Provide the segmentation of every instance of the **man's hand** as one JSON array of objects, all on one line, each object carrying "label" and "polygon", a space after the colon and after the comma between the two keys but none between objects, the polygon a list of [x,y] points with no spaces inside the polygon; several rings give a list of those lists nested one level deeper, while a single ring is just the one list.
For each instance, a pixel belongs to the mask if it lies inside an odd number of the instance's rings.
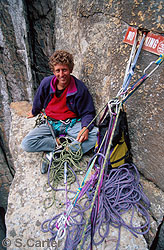
[{"label": "man's hand", "polygon": [[30,111],[27,116],[28,120],[29,118],[33,118],[34,116],[32,113],[32,111]]},{"label": "man's hand", "polygon": [[[80,142],[85,142],[83,141],[88,140],[88,137],[89,131],[90,130],[86,129],[86,127],[83,127],[81,131],[79,133],[76,140]],[[85,131],[83,134],[84,129]]]}]

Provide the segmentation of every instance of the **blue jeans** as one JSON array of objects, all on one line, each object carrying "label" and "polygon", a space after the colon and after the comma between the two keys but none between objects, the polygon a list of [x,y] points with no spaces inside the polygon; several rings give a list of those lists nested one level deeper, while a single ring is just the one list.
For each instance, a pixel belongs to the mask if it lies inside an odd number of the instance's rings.
[{"label": "blue jeans", "polygon": [[[47,124],[43,124],[38,127],[35,128],[26,135],[21,144],[22,149],[28,152],[40,152],[44,151],[45,152],[49,152],[54,150],[57,144],[55,138],[53,138],[51,131],[48,125]],[[83,153],[85,153],[95,146],[97,138],[98,129],[99,128],[95,127],[89,132],[88,140],[85,141],[81,144]],[[78,134],[82,128],[81,127],[81,122],[77,122],[73,127],[68,127],[67,131],[67,135],[75,139],[76,139]],[[65,133],[65,126],[63,123],[60,129],[61,133]]]}]

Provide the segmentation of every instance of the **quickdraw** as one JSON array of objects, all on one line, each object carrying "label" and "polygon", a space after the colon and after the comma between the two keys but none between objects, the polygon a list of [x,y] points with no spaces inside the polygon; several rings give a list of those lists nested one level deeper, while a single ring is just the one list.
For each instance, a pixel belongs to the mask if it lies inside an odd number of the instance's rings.
[{"label": "quickdraw", "polygon": [[[152,61],[144,70],[144,75],[138,80],[130,87],[128,88],[126,92],[119,93],[121,94],[119,95],[124,95],[123,99],[123,103],[137,90],[143,83],[146,79],[147,79],[157,70],[160,65],[164,60],[164,54],[161,54],[157,60],[156,61]],[[148,73],[146,73],[151,66],[155,64],[156,66]]]},{"label": "quickdraw", "polygon": [[147,73],[147,78],[151,76],[153,74],[155,70],[157,70],[161,63],[163,62],[164,58],[164,54],[161,54],[157,60],[156,61],[152,61],[145,69],[144,72],[145,74],[147,70],[154,64],[157,66],[153,69],[152,70],[148,75]]},{"label": "quickdraw", "polygon": [[138,58],[142,48],[146,35],[146,32],[144,32],[142,38],[138,49],[135,56],[134,60],[131,64],[130,68],[129,68],[127,76],[126,75],[122,86],[123,91],[127,91],[126,90],[128,87],[132,77],[134,74],[134,72]]}]

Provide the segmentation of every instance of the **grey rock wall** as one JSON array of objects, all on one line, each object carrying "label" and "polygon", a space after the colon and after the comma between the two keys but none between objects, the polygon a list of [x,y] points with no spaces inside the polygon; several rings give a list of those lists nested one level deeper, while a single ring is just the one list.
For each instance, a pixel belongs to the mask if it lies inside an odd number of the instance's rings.
[{"label": "grey rock wall", "polygon": [[[87,4],[80,1],[75,1],[71,2],[65,1],[58,1],[56,5],[56,49],[64,48],[70,50],[75,55],[76,63],[74,73],[83,80],[89,87],[93,95],[93,97],[98,111],[105,103],[115,96],[122,85],[126,66],[130,54],[131,46],[127,45],[122,42],[124,38],[128,25],[140,27],[156,32],[160,33],[164,32],[163,20],[164,10],[162,1],[87,1]],[[163,65],[155,73],[128,101],[126,105],[134,158],[134,160],[142,173],[150,180],[157,184],[160,188],[164,189],[164,185],[163,181],[164,177],[164,152],[161,146],[164,139],[163,122],[163,102],[164,104],[163,82],[164,72]],[[136,73],[134,77],[135,80],[142,76],[144,68],[152,61],[156,60],[157,56],[148,52],[142,51],[137,64]]]},{"label": "grey rock wall", "polygon": [[24,6],[22,1],[1,1],[0,8],[1,21],[0,26],[0,108],[1,106],[0,115],[0,132],[1,140],[0,149],[1,153],[0,154],[1,160],[0,171],[5,174],[5,176],[1,174],[1,184],[0,189],[3,194],[0,199],[0,203],[3,204],[3,208],[7,207],[7,194],[9,191],[9,187],[6,192],[3,192],[3,185],[9,186],[13,177],[14,171],[10,171],[13,167],[12,159],[8,147],[9,135],[10,123],[11,125],[10,105],[11,101],[21,100],[25,99],[30,101],[32,98],[32,77],[31,72],[30,59],[28,56],[28,49],[29,51],[27,36],[27,29],[25,19],[24,10]]},{"label": "grey rock wall", "polygon": [[[10,103],[13,101],[20,101],[27,100],[32,103],[33,95],[40,81],[46,73],[50,73],[47,64],[47,57],[54,49],[54,38],[53,36],[54,30],[53,26],[55,17],[55,11],[53,2],[49,1],[30,1],[14,0],[3,0],[0,4],[0,14],[1,18],[0,27],[0,129],[1,142],[0,147],[0,180],[1,178],[0,191],[3,195],[0,198],[0,205],[6,209],[7,205],[7,198],[10,184],[14,174],[12,158],[8,145],[9,139],[9,133],[11,122]],[[6,185],[6,188],[4,192],[4,185]]]}]

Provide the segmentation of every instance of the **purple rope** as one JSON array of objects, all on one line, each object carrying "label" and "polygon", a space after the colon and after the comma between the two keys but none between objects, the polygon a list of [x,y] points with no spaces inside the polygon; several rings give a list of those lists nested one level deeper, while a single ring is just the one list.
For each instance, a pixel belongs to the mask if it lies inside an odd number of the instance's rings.
[{"label": "purple rope", "polygon": [[[120,239],[120,231],[122,226],[129,230],[133,235],[137,237],[137,234],[143,234],[147,233],[150,227],[150,222],[149,215],[147,209],[151,206],[147,198],[143,192],[143,189],[139,181],[140,181],[139,174],[134,164],[125,164],[120,167],[115,169],[112,169],[109,174],[104,175],[103,183],[104,181],[103,189],[100,193],[99,202],[99,213],[95,215],[97,211],[97,202],[92,213],[92,221],[95,226],[92,230],[91,225],[88,226],[87,231],[85,237],[85,241],[90,234],[93,229],[93,234],[92,243],[96,246],[102,243],[109,233],[109,225],[119,229],[118,238],[116,248],[117,250],[119,245]],[[96,187],[96,185],[90,188],[89,196],[87,198],[83,206],[83,207],[77,203],[72,212],[71,215],[73,222],[71,226],[67,226],[67,236],[64,249],[66,250],[76,249],[81,240],[81,239],[86,221],[84,215],[90,208]],[[57,233],[56,226],[57,221],[61,214],[59,214],[50,219],[43,222],[41,227],[43,232],[51,232],[52,237],[51,240],[55,238]],[[133,226],[134,212],[136,209],[145,219],[145,224],[141,226]],[[132,209],[132,214],[131,219],[129,224],[120,216]],[[100,239],[98,242],[94,237],[96,231],[99,235]],[[105,230],[104,234],[102,234],[101,229],[102,225]],[[85,249],[89,249],[91,244],[89,244]],[[89,185],[86,186],[89,188]]]},{"label": "purple rope", "polygon": [[[117,250],[119,245],[120,239],[120,230],[122,226],[128,229],[133,235],[137,237],[137,234],[143,234],[147,233],[150,227],[150,220],[149,215],[147,209],[151,206],[147,198],[143,192],[142,188],[139,182],[139,174],[134,164],[125,164],[120,167],[115,169],[112,169],[108,175],[104,175],[104,183],[102,192],[100,194],[99,208],[99,212],[96,219],[96,223],[94,220],[97,209],[97,202],[92,213],[92,218],[93,224],[97,224],[93,230],[94,236],[97,231],[101,240],[97,241],[93,236],[92,244],[96,246],[102,243],[104,239],[108,236],[109,232],[109,225],[119,229],[118,237],[118,241],[116,247]],[[88,210],[84,209],[76,211],[76,216],[81,215],[81,218],[83,218],[83,222],[81,225],[75,226],[71,229],[71,233],[77,235],[77,239],[75,236],[75,242],[69,234],[70,228],[68,230],[67,238],[65,244],[65,249],[71,249],[68,244],[72,244],[71,246],[76,249],[77,246],[80,241],[80,238],[83,232],[83,228],[82,225],[85,225],[84,214],[82,214]],[[145,224],[141,226],[133,226],[134,212],[136,209],[145,219]],[[131,219],[129,224],[120,216],[132,209],[132,214]],[[89,210],[96,187],[94,187],[90,196],[89,200],[85,201],[89,204],[88,208]],[[91,225],[89,225],[87,229],[86,238],[91,232]],[[102,225],[104,229],[106,225],[105,233],[102,235],[101,229]],[[84,248],[90,249],[90,243],[89,246]],[[140,204],[143,203],[144,205]],[[97,233],[96,236],[97,239]]]}]

